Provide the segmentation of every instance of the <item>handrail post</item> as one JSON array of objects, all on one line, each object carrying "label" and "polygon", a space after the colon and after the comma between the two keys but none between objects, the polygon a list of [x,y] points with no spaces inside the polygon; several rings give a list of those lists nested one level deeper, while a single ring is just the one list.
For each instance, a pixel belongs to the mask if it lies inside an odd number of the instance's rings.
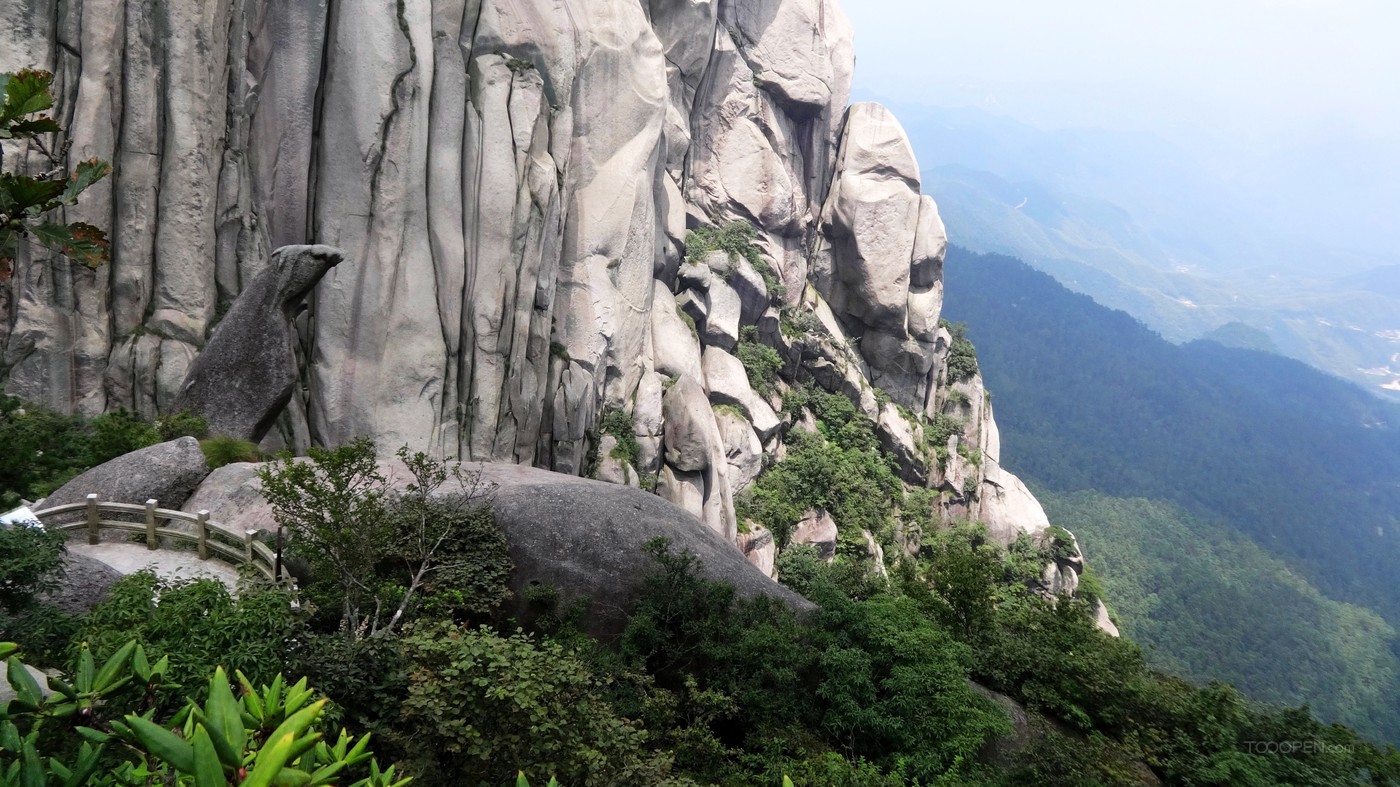
[{"label": "handrail post", "polygon": [[149,550],[156,550],[160,547],[157,536],[156,517],[157,500],[153,499],[148,499],[145,504],[146,542]]},{"label": "handrail post", "polygon": [[98,495],[89,493],[86,497],[86,514],[87,520],[88,542],[91,546],[99,543],[99,536],[100,518],[98,508]]},{"label": "handrail post", "polygon": [[209,511],[205,510],[200,510],[196,516],[196,527],[198,556],[200,560],[208,560],[207,532],[208,528]]},{"label": "handrail post", "polygon": [[245,561],[250,564],[254,562],[253,542],[257,531],[253,529],[247,529],[244,535]]}]

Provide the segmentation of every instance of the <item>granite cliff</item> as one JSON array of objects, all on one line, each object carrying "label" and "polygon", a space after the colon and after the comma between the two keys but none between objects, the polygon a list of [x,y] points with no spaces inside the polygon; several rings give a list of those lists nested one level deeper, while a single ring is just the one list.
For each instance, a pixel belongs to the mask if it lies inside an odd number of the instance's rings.
[{"label": "granite cliff", "polygon": [[[940,321],[945,231],[902,127],[883,106],[848,103],[854,54],[851,25],[833,0],[341,0],[211,0],[199,3],[152,3],[129,0],[19,0],[0,6],[0,71],[35,66],[52,70],[74,155],[110,160],[115,169],[68,217],[111,228],[113,260],[94,274],[58,259],[28,259],[0,299],[6,392],[59,409],[93,414],[124,407],[149,417],[174,408],[184,379],[236,297],[283,244],[327,244],[345,251],[295,318],[297,385],[267,445],[333,444],[366,434],[464,459],[526,465],[651,487],[729,539],[739,537],[733,497],[775,458],[800,415],[781,412],[781,391],[806,380],[848,397],[868,417],[907,484],[936,489],[940,516],[981,518],[1003,542],[1049,527],[1041,507],[1018,479],[1001,468],[997,428],[979,375],[950,368],[957,340]],[[782,363],[775,391],[756,393],[737,354],[745,342],[772,347]],[[698,252],[692,232],[737,225],[753,228],[746,253]],[[639,450],[621,460],[598,425],[609,412],[628,418]],[[943,443],[929,439],[939,419],[963,425]],[[1074,583],[1073,568],[1046,583]]]}]

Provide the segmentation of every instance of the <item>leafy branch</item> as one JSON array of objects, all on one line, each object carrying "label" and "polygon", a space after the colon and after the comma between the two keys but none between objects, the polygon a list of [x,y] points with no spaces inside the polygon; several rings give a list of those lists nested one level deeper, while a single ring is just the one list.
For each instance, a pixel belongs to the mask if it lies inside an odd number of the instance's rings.
[{"label": "leafy branch", "polygon": [[54,211],[77,204],[79,194],[112,172],[111,164],[94,158],[78,162],[70,169],[67,162],[72,139],[55,146],[49,142],[50,136],[60,134],[62,127],[46,112],[54,106],[51,72],[37,70],[24,70],[14,73],[0,73],[0,141],[25,141],[31,151],[47,162],[43,172],[36,176],[4,172],[4,146],[0,143],[0,280],[11,278],[21,239],[28,238],[49,250],[93,270],[110,257],[110,243],[104,231],[92,225],[80,222],[68,223],[47,218]]}]

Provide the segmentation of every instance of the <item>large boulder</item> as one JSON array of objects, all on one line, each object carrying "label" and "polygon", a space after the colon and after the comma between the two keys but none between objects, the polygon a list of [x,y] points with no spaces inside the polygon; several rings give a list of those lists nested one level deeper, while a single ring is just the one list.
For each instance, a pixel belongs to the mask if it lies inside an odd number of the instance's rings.
[{"label": "large boulder", "polygon": [[36,510],[83,502],[88,494],[96,494],[100,502],[143,504],[149,499],[156,499],[160,508],[179,509],[210,472],[209,466],[197,440],[191,437],[183,437],[132,452],[108,461],[81,474],[65,484],[44,500]]},{"label": "large boulder", "polygon": [[298,307],[325,274],[344,259],[341,251],[328,246],[285,246],[273,252],[266,268],[240,294],[185,377],[175,409],[188,411],[204,418],[213,433],[256,442],[261,440],[287,405],[298,377],[292,326]]},{"label": "large boulder", "polygon": [[187,513],[209,511],[211,520],[238,532],[252,530],[275,532],[276,526],[271,504],[263,497],[257,471],[262,465],[253,463],[233,463],[214,469],[181,507]]},{"label": "large boulder", "polygon": [[506,535],[515,569],[511,578],[517,604],[522,604],[530,586],[544,585],[554,588],[568,601],[587,598],[590,606],[589,626],[597,633],[617,632],[625,625],[628,608],[646,573],[653,567],[644,547],[656,538],[670,539],[672,551],[698,556],[703,576],[733,585],[742,599],[762,595],[779,598],[798,611],[811,610],[811,603],[770,580],[762,571],[750,564],[741,551],[695,517],[653,495],[635,489],[572,477],[522,466],[489,464],[480,466],[482,480],[496,485],[493,503],[497,521]]}]

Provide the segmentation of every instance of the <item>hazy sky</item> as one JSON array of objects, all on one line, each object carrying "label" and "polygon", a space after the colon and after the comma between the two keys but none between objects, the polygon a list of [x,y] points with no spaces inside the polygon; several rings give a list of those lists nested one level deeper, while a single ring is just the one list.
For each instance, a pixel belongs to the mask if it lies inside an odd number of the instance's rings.
[{"label": "hazy sky", "polygon": [[1322,122],[1370,136],[1400,135],[1400,3],[1395,0],[846,0],[842,3],[856,30],[856,94],[923,103],[996,105],[1005,113],[1042,125],[1101,125],[1120,128],[1159,127],[1177,113],[1220,124],[1222,130],[1246,130],[1264,125],[1311,126]]}]

